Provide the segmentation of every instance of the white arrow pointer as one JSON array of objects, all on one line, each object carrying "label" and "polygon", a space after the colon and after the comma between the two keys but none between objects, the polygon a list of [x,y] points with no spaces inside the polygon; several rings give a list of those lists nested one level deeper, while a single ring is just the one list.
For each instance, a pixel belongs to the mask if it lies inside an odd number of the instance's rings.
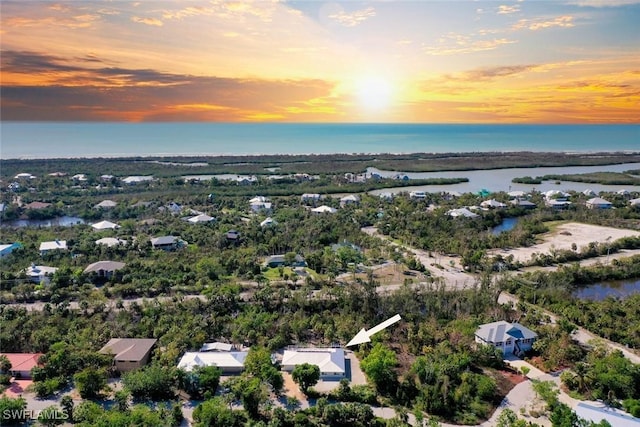
[{"label": "white arrow pointer", "polygon": [[370,342],[370,337],[376,333],[401,320],[401,316],[397,313],[396,315],[388,319],[368,330],[366,330],[363,328],[359,331],[353,339],[346,344],[346,347],[354,346],[363,343]]}]

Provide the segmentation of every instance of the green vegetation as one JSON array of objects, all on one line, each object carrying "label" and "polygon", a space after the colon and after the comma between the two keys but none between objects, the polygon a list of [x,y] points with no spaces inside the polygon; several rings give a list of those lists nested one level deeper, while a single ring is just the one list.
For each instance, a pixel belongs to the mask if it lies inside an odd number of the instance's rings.
[{"label": "green vegetation", "polygon": [[606,185],[640,185],[640,178],[636,176],[630,176],[633,171],[627,171],[622,173],[614,172],[596,172],[580,174],[552,174],[541,176],[534,178],[528,176],[512,179],[512,182],[526,184],[540,184],[544,181],[568,181],[575,182],[594,183]]},{"label": "green vegetation", "polygon": [[320,379],[320,368],[316,365],[305,363],[295,367],[291,374],[293,379],[300,387],[304,393],[307,393],[310,387],[314,386]]},{"label": "green vegetation", "polygon": [[527,184],[533,184],[537,185],[542,183],[542,178],[538,177],[534,178],[530,176],[525,176],[523,177],[517,177],[512,179],[513,184],[514,183]]}]

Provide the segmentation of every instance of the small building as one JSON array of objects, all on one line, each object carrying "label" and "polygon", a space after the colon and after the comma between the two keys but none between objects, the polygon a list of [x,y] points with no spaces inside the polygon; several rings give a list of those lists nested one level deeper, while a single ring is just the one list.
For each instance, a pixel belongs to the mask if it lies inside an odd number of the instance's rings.
[{"label": "small building", "polygon": [[20,248],[23,248],[21,244],[17,242],[9,244],[4,244],[0,245],[0,259],[5,257],[12,253],[14,251]]},{"label": "small building", "polygon": [[277,224],[277,222],[270,217],[268,217],[260,223],[260,226],[264,228],[265,227],[267,227],[272,226]]},{"label": "small building", "polygon": [[96,240],[95,243],[98,245],[105,245],[109,247],[113,247],[119,245],[123,245],[127,243],[127,242],[128,241],[117,238],[110,237],[107,237]]},{"label": "small building", "polygon": [[310,212],[317,213],[330,213],[332,214],[337,212],[337,209],[324,205],[321,206],[310,210],[312,211]]},{"label": "small building", "polygon": [[612,203],[604,199],[599,197],[595,197],[590,199],[585,202],[586,207],[590,209],[609,209],[612,207]]},{"label": "small building", "polygon": [[571,204],[571,202],[566,200],[548,199],[545,200],[545,205],[555,210],[560,210],[567,209]]},{"label": "small building", "polygon": [[589,189],[586,189],[582,192],[585,196],[590,197],[595,197],[597,195],[593,190]]},{"label": "small building", "polygon": [[357,204],[361,201],[360,200],[359,196],[355,195],[349,195],[342,197],[340,200],[340,206],[343,207],[349,205]]},{"label": "small building", "polygon": [[[284,254],[280,255],[273,255],[266,258],[264,264],[266,267],[273,268],[287,265]],[[294,259],[290,266],[295,267],[304,267],[307,265],[304,259],[300,254],[296,254]]]},{"label": "small building", "polygon": [[227,240],[232,241],[238,241],[240,237],[240,233],[236,230],[234,230],[232,229],[227,232],[225,236]]},{"label": "small building", "polygon": [[537,338],[537,334],[519,323],[511,323],[504,321],[498,321],[492,323],[484,324],[479,326],[475,333],[475,341],[479,343],[491,345],[502,350],[505,355],[510,354],[519,355],[523,352],[531,349],[533,344]]},{"label": "small building", "polygon": [[91,227],[98,231],[111,229],[113,230],[121,227],[117,224],[106,220],[104,220],[97,223],[92,224]]},{"label": "small building", "polygon": [[307,363],[318,366],[320,370],[321,379],[326,380],[337,380],[345,377],[346,372],[345,365],[345,357],[344,350],[340,348],[299,348],[291,350],[285,350],[282,359],[282,369],[288,372],[292,372],[296,366]]},{"label": "small building", "polygon": [[98,261],[87,266],[83,272],[86,274],[89,273],[96,273],[99,277],[104,278],[108,278],[112,277],[114,272],[121,269],[125,267],[125,263],[114,261]]},{"label": "small building", "polygon": [[412,191],[409,193],[409,197],[413,199],[425,199],[426,197],[426,193],[425,191],[417,190],[416,191]]},{"label": "small building", "polygon": [[207,223],[212,221],[216,219],[215,218],[205,214],[198,214],[200,215],[193,216],[186,219],[188,222],[193,223]]},{"label": "small building", "polygon": [[17,379],[31,379],[31,370],[35,367],[39,366],[39,360],[43,353],[0,353],[0,355],[5,356],[9,361],[11,365],[9,372],[10,375]]},{"label": "small building", "polygon": [[517,207],[525,209],[534,209],[536,208],[536,204],[528,200],[517,199],[513,199],[510,203]]},{"label": "small building", "polygon": [[629,205],[633,207],[640,207],[640,198],[637,198],[629,200]]},{"label": "small building", "polygon": [[56,241],[52,241],[42,242],[39,247],[39,250],[42,256],[52,251],[61,250],[67,250],[67,242],[65,241],[55,240]]},{"label": "small building", "polygon": [[121,180],[125,184],[132,185],[144,182],[148,182],[153,180],[153,176],[129,176]]},{"label": "small building", "polygon": [[19,173],[13,178],[16,179],[33,179],[37,177],[29,173]]},{"label": "small building", "polygon": [[314,193],[304,193],[306,194],[302,194],[301,199],[302,202],[315,202],[319,200],[320,200],[321,197],[320,194]]},{"label": "small building", "polygon": [[506,207],[507,205],[494,199],[492,199],[481,202],[480,206],[484,209],[502,209]]},{"label": "small building", "polygon": [[76,181],[82,181],[80,182],[87,181],[87,178],[85,174],[77,174],[73,176],[72,175],[72,179]]},{"label": "small building", "polygon": [[112,175],[108,174],[104,174],[100,176],[100,179],[103,181],[110,181],[115,177]]},{"label": "small building", "polygon": [[206,351],[204,352],[186,352],[180,360],[177,367],[188,372],[197,367],[212,366],[218,367],[224,375],[237,374],[241,373],[244,369],[244,365],[248,352],[246,351]]},{"label": "small building", "polygon": [[39,266],[32,263],[25,271],[26,274],[32,282],[36,283],[40,283],[49,284],[50,280],[50,277],[54,275],[58,268],[54,267],[44,266]]},{"label": "small building", "polygon": [[574,409],[577,416],[585,420],[598,424],[602,422],[603,420],[608,422],[608,424],[614,427],[640,427],[640,419],[632,416],[620,410],[606,406],[599,402],[595,403],[579,402]]},{"label": "small building", "polygon": [[157,341],[156,339],[120,338],[113,338],[98,351],[102,354],[112,354],[114,357],[114,367],[119,372],[126,372],[140,368],[144,366],[148,363],[152,349]]},{"label": "small building", "polygon": [[162,236],[160,237],[152,238],[151,241],[152,247],[155,249],[161,249],[167,251],[172,251],[177,249],[185,245],[187,243],[175,236]]},{"label": "small building", "polygon": [[113,208],[117,206],[117,204],[115,201],[109,200],[104,200],[94,206],[96,207],[95,208],[101,209],[99,208],[106,209]]},{"label": "small building", "polygon": [[515,191],[510,191],[506,194],[511,198],[522,198],[526,196],[526,194],[524,191],[518,190],[513,190]]},{"label": "small building", "polygon": [[475,218],[479,216],[479,215],[473,212],[468,209],[463,207],[463,208],[452,209],[446,212],[446,216],[447,215],[453,218],[463,217],[470,218]]}]

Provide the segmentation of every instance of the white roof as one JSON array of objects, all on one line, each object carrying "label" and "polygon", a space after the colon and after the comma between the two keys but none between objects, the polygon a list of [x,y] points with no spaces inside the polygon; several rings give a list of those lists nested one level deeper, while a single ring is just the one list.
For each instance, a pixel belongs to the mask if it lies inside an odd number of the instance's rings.
[{"label": "white roof", "polygon": [[201,352],[216,351],[224,351],[229,352],[233,348],[232,344],[217,342],[215,342],[211,343],[204,343],[200,350]]},{"label": "white roof", "polygon": [[43,266],[38,266],[33,264],[26,269],[26,275],[30,277],[41,277],[45,275],[52,275],[59,269],[55,267]]},{"label": "white roof", "polygon": [[506,206],[505,204],[495,200],[496,199],[492,199],[484,201],[479,204],[483,207],[500,208],[502,208]]},{"label": "white roof", "polygon": [[510,197],[524,197],[526,193],[524,191],[518,190],[514,190],[516,191],[511,191],[507,193]]},{"label": "white roof", "polygon": [[153,180],[153,176],[131,176],[124,178],[122,181],[127,184],[141,182]]},{"label": "white roof", "polygon": [[630,205],[634,206],[639,205],[640,205],[640,198],[635,198],[637,199],[632,199],[629,201]]},{"label": "white roof", "polygon": [[302,194],[301,198],[302,200],[311,199],[313,200],[320,199],[320,194],[314,193],[304,193],[306,194]]},{"label": "white roof", "polygon": [[282,366],[295,366],[306,363],[316,365],[320,368],[321,374],[340,373],[345,373],[345,361],[344,350],[340,348],[304,348],[306,349],[285,350],[283,355],[282,362]]},{"label": "white roof", "polygon": [[272,205],[272,203],[270,202],[265,202],[253,201],[255,202],[251,202],[250,205],[252,209],[264,209],[268,210],[271,209]]},{"label": "white roof", "polygon": [[193,223],[197,223],[208,222],[214,220],[214,218],[208,215],[204,214],[199,214],[201,215],[194,216],[187,219],[187,221]]},{"label": "white roof", "polygon": [[260,223],[261,228],[262,227],[275,224],[278,223],[270,217],[268,217]]},{"label": "white roof", "polygon": [[178,368],[190,371],[199,366],[216,366],[222,369],[227,368],[244,368],[244,363],[248,352],[237,352],[216,351],[212,352],[186,352],[180,360],[178,364]]},{"label": "white roof", "polygon": [[465,208],[457,208],[459,209],[454,209],[447,211],[447,215],[456,218],[454,217],[458,217],[462,216],[464,217],[471,218],[478,217],[478,214],[472,213],[469,209]]},{"label": "white roof", "polygon": [[14,178],[14,179],[25,178],[34,178],[36,177],[29,173],[18,173]]},{"label": "white roof", "polygon": [[592,198],[586,201],[586,204],[593,205],[611,205],[611,202],[608,201],[604,199],[597,197],[593,198]]},{"label": "white roof", "polygon": [[591,196],[595,196],[596,194],[593,190],[589,189],[585,189],[583,192],[584,195]]},{"label": "white roof", "polygon": [[56,240],[56,241],[41,242],[39,249],[41,251],[45,251],[59,249],[67,249],[67,242],[65,241],[61,241]]},{"label": "white roof", "polygon": [[97,204],[96,207],[108,208],[117,206],[117,204],[115,201],[109,200],[103,200],[103,201]]},{"label": "white roof", "polygon": [[121,262],[113,261],[99,261],[89,265],[85,268],[84,273],[93,272],[99,272],[100,270],[105,271],[115,271],[123,268],[126,264]]},{"label": "white roof", "polygon": [[94,229],[99,230],[111,229],[115,229],[121,227],[117,224],[109,221],[104,220],[97,223],[91,225]]},{"label": "white roof", "polygon": [[249,200],[249,202],[252,204],[255,203],[262,203],[267,202],[267,198],[263,196],[257,196]]},{"label": "white roof", "polygon": [[630,193],[629,191],[625,189],[622,189],[617,191],[617,194],[622,195],[629,195]]},{"label": "white roof", "polygon": [[95,241],[96,244],[100,244],[105,245],[109,247],[115,246],[121,244],[125,244],[127,240],[122,240],[117,238],[109,237],[104,237],[106,238],[102,238]]},{"label": "white roof", "polygon": [[318,213],[334,213],[338,211],[334,208],[324,205],[310,210],[313,212]]},{"label": "white roof", "polygon": [[416,191],[412,191],[408,194],[412,198],[424,198],[426,197],[426,193],[427,192],[418,190]]},{"label": "white roof", "polygon": [[343,197],[339,200],[342,202],[357,202],[361,199],[356,195],[348,195]]}]

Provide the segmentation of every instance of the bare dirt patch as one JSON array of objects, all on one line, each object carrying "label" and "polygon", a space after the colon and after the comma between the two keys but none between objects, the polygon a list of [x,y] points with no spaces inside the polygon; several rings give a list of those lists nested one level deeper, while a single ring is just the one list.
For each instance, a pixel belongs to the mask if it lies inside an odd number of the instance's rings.
[{"label": "bare dirt patch", "polygon": [[594,242],[601,244],[611,243],[625,237],[635,237],[640,236],[639,231],[571,222],[570,223],[560,224],[552,231],[539,236],[540,242],[532,246],[507,250],[499,250],[491,251],[491,255],[495,255],[499,254],[503,256],[513,255],[515,260],[525,263],[531,260],[533,253],[545,254],[549,253],[553,250],[571,250],[574,243],[578,251]]}]

